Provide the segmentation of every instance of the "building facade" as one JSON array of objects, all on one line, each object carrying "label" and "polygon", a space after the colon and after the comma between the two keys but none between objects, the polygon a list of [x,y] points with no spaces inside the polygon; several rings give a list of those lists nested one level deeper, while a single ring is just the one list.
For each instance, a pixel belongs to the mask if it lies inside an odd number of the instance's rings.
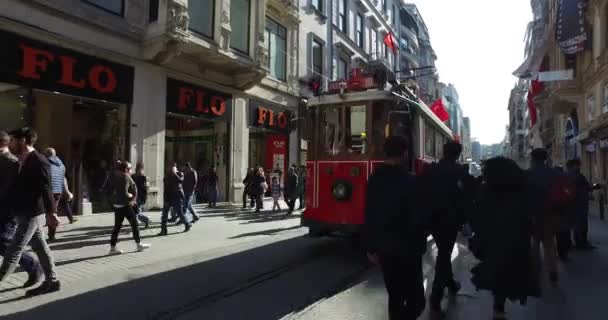
[{"label": "building facade", "polygon": [[481,160],[482,156],[482,150],[480,142],[474,139],[472,140],[471,147],[472,159],[475,163],[479,164]]},{"label": "building facade", "polygon": [[162,206],[163,178],[169,165],[190,163],[202,174],[214,168],[219,176],[220,200],[239,201],[243,189],[242,180],[248,167],[259,166],[271,171],[300,161],[300,144],[295,121],[299,107],[297,73],[298,58],[299,10],[296,2],[281,0],[196,0],[137,1],[133,0],[80,1],[70,0],[49,1],[41,0],[26,1],[6,0],[0,20],[0,34],[7,49],[3,56],[7,62],[0,70],[0,128],[9,129],[24,125],[32,125],[40,134],[39,148],[54,146],[67,164],[71,188],[76,191],[78,211],[82,213],[108,211],[103,194],[99,191],[117,158],[144,164],[150,187],[149,208]]},{"label": "building facade", "polygon": [[525,167],[529,161],[528,157],[529,153],[528,142],[528,129],[530,126],[530,121],[526,121],[527,103],[526,105],[527,91],[527,85],[524,80],[520,80],[511,91],[508,105],[509,117],[509,123],[507,133],[508,148],[505,153],[505,155],[517,162],[520,166]]},{"label": "building facade", "polygon": [[467,160],[472,159],[471,140],[471,129],[470,118],[468,117],[463,117],[463,121],[462,136],[461,140],[463,148],[462,156],[464,161],[469,161]]}]

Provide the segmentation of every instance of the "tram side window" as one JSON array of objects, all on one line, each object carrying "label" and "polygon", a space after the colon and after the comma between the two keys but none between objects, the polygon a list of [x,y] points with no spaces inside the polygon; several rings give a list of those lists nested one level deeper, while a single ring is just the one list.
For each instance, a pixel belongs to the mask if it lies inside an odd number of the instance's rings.
[{"label": "tram side window", "polygon": [[433,128],[427,123],[425,123],[425,133],[424,137],[425,143],[425,156],[428,156],[434,158],[435,156],[435,133]]},{"label": "tram side window", "polygon": [[439,159],[443,157],[443,143],[444,145],[443,139],[444,141],[443,137],[439,131],[436,131],[435,136],[436,134],[435,141],[435,154],[437,159]]},{"label": "tram side window", "polygon": [[341,129],[341,108],[337,107],[325,107],[320,112],[320,143],[322,147],[321,153],[325,156],[334,156],[339,154],[343,146],[343,133]]},{"label": "tram side window", "polygon": [[364,106],[347,106],[345,109],[346,117],[345,115],[346,125],[346,145],[348,154],[363,155],[367,153],[367,126],[366,107]]}]

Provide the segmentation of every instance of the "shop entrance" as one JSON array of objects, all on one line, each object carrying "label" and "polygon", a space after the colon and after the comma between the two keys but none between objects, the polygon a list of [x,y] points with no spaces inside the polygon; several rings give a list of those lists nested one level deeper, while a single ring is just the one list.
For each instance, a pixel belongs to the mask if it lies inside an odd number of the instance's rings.
[{"label": "shop entrance", "polygon": [[207,200],[207,178],[211,168],[215,168],[218,178],[218,185],[220,193],[218,200],[222,201],[226,199],[227,191],[227,147],[228,143],[227,130],[227,123],[219,121],[212,121],[200,118],[189,116],[169,113],[166,118],[165,147],[165,168],[169,168],[175,162],[181,171],[187,162],[198,172],[199,180],[196,201],[202,202]]},{"label": "shop entrance", "polygon": [[73,209],[76,214],[98,213],[112,211],[104,188],[106,187],[113,163],[117,160],[127,158],[126,146],[127,128],[127,105],[115,104],[86,99],[39,90],[35,90],[4,84],[0,84],[0,106],[0,129],[9,130],[24,126],[32,126],[40,136],[36,147],[40,152],[49,147],[54,148],[65,166],[69,187],[74,194]]}]

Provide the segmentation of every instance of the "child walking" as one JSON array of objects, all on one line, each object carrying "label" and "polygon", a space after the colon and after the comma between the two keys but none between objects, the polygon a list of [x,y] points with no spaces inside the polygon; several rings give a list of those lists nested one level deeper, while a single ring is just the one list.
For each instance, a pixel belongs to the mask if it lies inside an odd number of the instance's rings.
[{"label": "child walking", "polygon": [[277,211],[276,207],[280,212],[281,208],[279,202],[279,200],[281,196],[282,190],[279,182],[278,181],[277,177],[273,177],[272,179],[271,186],[271,193],[273,200],[273,212]]}]

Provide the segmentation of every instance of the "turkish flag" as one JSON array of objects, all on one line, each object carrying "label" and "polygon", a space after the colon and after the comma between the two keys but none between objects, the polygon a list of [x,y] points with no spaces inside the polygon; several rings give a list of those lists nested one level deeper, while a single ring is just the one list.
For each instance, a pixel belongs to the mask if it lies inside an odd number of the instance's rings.
[{"label": "turkish flag", "polygon": [[449,114],[446,109],[443,103],[443,99],[441,98],[436,101],[433,104],[430,109],[442,122],[445,122],[449,120]]},{"label": "turkish flag", "polygon": [[389,32],[384,38],[383,42],[387,45],[386,46],[392,50],[395,55],[397,52],[397,43],[393,34],[391,33],[393,32]]}]

